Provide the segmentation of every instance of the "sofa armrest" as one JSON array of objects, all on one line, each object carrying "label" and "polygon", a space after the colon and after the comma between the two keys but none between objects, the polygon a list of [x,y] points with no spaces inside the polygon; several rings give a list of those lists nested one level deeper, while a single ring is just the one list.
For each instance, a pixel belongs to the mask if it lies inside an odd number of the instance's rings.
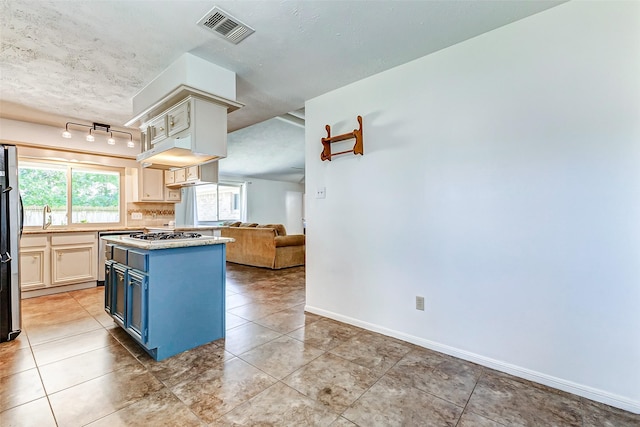
[{"label": "sofa armrest", "polygon": [[276,236],[274,240],[276,247],[293,246],[298,246],[305,245],[305,235],[299,234],[301,235],[294,235]]}]

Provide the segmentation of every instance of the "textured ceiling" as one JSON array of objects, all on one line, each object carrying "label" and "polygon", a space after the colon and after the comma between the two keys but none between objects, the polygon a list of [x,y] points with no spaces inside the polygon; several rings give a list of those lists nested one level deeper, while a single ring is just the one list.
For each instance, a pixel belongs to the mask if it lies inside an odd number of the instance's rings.
[{"label": "textured ceiling", "polygon": [[[184,52],[189,52],[237,73],[237,100],[247,105],[228,116],[229,131],[243,129],[242,137],[229,137],[229,160],[221,168],[223,172],[270,178],[269,167],[277,177],[287,168],[301,167],[299,154],[289,161],[283,155],[292,151],[291,147],[273,148],[289,142],[295,133],[303,139],[303,132],[297,127],[284,137],[283,122],[257,126],[255,135],[243,128],[303,107],[306,100],[363,78],[447,47],[561,3],[557,1],[179,1],[130,0],[108,1],[74,1],[0,0],[0,116],[63,126],[67,120],[111,123],[116,129],[132,117],[131,98]],[[196,22],[216,4],[257,31],[240,44],[235,45],[197,26]],[[263,156],[269,151],[275,154],[267,159]],[[303,151],[303,140],[296,149]]]}]

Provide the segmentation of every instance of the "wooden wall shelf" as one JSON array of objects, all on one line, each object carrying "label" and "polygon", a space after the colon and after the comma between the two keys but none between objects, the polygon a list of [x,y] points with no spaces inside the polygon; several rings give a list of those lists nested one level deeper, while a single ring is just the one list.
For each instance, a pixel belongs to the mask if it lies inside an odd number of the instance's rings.
[{"label": "wooden wall shelf", "polygon": [[[356,154],[364,155],[363,140],[362,117],[357,115],[357,120],[359,124],[359,129],[355,129],[351,132],[331,137],[331,130],[330,125],[326,124],[327,137],[321,139],[323,149],[321,156],[322,161],[329,160],[334,156],[353,152],[355,156]],[[337,142],[348,140],[355,138],[355,144],[353,149],[334,153],[331,152],[331,144]]]}]

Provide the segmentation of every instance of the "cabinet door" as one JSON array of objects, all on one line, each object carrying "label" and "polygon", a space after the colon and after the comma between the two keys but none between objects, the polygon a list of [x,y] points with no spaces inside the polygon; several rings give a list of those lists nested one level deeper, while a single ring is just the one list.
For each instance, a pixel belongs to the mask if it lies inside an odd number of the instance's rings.
[{"label": "cabinet door", "polygon": [[161,141],[167,137],[167,123],[166,125],[167,118],[165,114],[153,120],[148,124],[147,133],[151,145],[155,144]]},{"label": "cabinet door", "polygon": [[190,127],[190,119],[189,115],[190,111],[190,102],[185,102],[169,110],[167,113],[168,136],[172,136]]},{"label": "cabinet door", "polygon": [[105,271],[104,290],[104,307],[105,311],[109,314],[113,314],[112,307],[114,285],[113,280],[115,276],[113,273],[113,262],[107,259],[104,266]]},{"label": "cabinet door", "polygon": [[129,270],[127,277],[126,287],[127,291],[126,304],[126,327],[129,332],[136,337],[143,344],[147,342],[147,301],[148,277],[134,270]]},{"label": "cabinet door", "polygon": [[166,185],[170,185],[174,183],[175,183],[175,172],[170,170],[166,170],[164,173],[164,184]]},{"label": "cabinet door", "polygon": [[177,185],[177,183],[182,183],[186,182],[186,169],[184,168],[179,169],[174,171],[175,176],[174,181]]},{"label": "cabinet door", "polygon": [[45,262],[47,249],[43,247],[44,248],[30,248],[28,249],[22,248],[20,252],[20,285],[22,290],[36,289],[46,287],[46,266]]},{"label": "cabinet door", "polygon": [[90,245],[85,244],[81,245],[52,246],[51,250],[52,260],[52,285],[61,285],[86,281],[98,280],[95,267],[97,256],[94,243]]},{"label": "cabinet door", "polygon": [[142,201],[164,201],[164,171],[159,169],[143,168],[142,167],[140,175],[139,190],[140,191],[139,198]]},{"label": "cabinet door", "polygon": [[125,317],[126,285],[125,287],[126,279],[126,267],[119,264],[115,264],[112,269],[113,279],[112,277],[113,289],[112,314],[117,323],[124,327]]},{"label": "cabinet door", "polygon": [[187,168],[186,171],[186,180],[189,181],[197,181],[200,177],[200,167],[196,165],[197,166],[192,166]]}]

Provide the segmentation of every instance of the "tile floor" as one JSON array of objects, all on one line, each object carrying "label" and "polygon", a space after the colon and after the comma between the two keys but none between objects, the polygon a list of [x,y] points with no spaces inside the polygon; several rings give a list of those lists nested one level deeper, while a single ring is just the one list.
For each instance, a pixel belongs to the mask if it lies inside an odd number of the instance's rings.
[{"label": "tile floor", "polygon": [[304,267],[275,271],[227,264],[227,337],[157,363],[149,357],[102,311],[103,287],[25,300],[23,306],[24,333],[15,341],[0,344],[0,426],[235,426],[239,425],[310,426],[640,426],[639,416],[529,382],[438,353],[302,311],[305,299]]}]

